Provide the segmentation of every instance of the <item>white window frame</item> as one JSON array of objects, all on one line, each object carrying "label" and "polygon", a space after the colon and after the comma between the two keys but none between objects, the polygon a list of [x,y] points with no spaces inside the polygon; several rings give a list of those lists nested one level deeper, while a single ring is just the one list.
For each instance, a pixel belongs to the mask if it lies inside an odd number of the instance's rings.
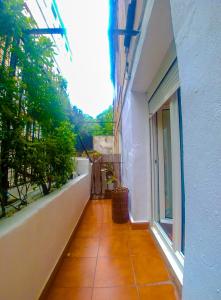
[{"label": "white window frame", "polygon": [[[165,205],[164,182],[164,169],[162,137],[162,130],[159,131],[158,128],[162,128],[162,115],[161,111],[162,107],[154,114],[150,116],[151,140],[151,146],[152,186],[152,214],[151,229],[166,255],[180,282],[182,284],[183,277],[184,257],[181,251],[182,237],[182,203],[181,180],[181,168],[180,147],[180,143],[178,98],[177,91],[169,98],[165,102],[169,101],[171,129],[171,145],[172,167],[172,187],[173,209],[173,240],[171,241],[159,223],[157,218],[165,219]],[[159,211],[161,215],[157,215]]]},{"label": "white window frame", "polygon": [[164,161],[163,142],[163,129],[162,131],[163,124],[162,115],[162,111],[159,111],[157,114],[157,135],[158,155],[158,170],[159,190],[159,206],[160,220],[165,220],[165,192],[164,179],[165,175],[164,172]]},{"label": "white window frame", "polygon": [[171,139],[172,173],[172,187],[173,209],[173,214],[174,218],[173,227],[173,249],[176,251],[181,252],[182,244],[182,201],[181,178],[181,165],[180,142],[180,136],[179,119],[178,96],[176,92],[172,97],[170,104],[171,131]]}]

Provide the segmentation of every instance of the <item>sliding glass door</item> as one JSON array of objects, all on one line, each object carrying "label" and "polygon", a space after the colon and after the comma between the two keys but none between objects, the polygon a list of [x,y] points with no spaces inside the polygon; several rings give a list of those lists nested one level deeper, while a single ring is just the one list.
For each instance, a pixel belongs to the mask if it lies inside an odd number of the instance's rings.
[{"label": "sliding glass door", "polygon": [[178,95],[176,91],[153,115],[150,120],[151,126],[151,139],[152,173],[152,189],[153,211],[153,223],[158,229],[164,239],[171,247],[175,251],[181,252],[182,248],[182,182],[180,140],[180,129],[179,108]]},{"label": "sliding glass door", "polygon": [[170,110],[168,105],[161,110],[156,114],[157,120],[157,134],[158,150],[159,170],[158,174],[159,178],[159,196],[158,200],[159,212],[158,220],[168,237],[172,240],[173,213],[172,185],[172,177],[171,140]]}]

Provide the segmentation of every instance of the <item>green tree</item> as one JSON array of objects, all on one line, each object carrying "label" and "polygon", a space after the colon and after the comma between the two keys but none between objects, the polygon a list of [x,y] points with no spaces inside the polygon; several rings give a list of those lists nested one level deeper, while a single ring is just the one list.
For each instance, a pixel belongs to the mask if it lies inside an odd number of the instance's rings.
[{"label": "green tree", "polygon": [[109,105],[109,108],[105,110],[94,119],[94,118],[86,114],[76,106],[73,106],[72,113],[72,117],[71,119],[74,126],[74,129],[77,135],[77,141],[76,148],[78,152],[82,152],[86,150],[92,150],[93,146],[93,136],[106,135],[113,135],[113,107]]},{"label": "green tree", "polygon": [[3,52],[0,69],[0,141],[1,145],[0,166],[0,196],[3,216],[7,202],[9,182],[8,171],[12,169],[14,176],[14,183],[18,190],[20,201],[26,202],[28,188],[22,193],[24,185],[28,187],[34,184],[40,185],[45,195],[49,193],[52,185],[57,187],[66,182],[73,170],[73,161],[75,137],[71,123],[72,112],[67,91],[67,83],[62,77],[54,72],[54,58],[55,54],[53,45],[50,39],[42,36],[36,37],[27,34],[27,30],[35,26],[34,22],[23,13],[24,1],[18,0],[0,1],[0,46]]},{"label": "green tree", "polygon": [[111,106],[109,106],[109,108],[105,110],[100,114],[98,115],[96,119],[98,123],[99,127],[98,128],[98,134],[95,135],[113,135],[113,107]]},{"label": "green tree", "polygon": [[93,130],[93,123],[91,123],[95,120],[90,116],[83,113],[83,111],[78,108],[76,107],[78,106],[73,106],[72,111],[72,122],[74,126],[74,131],[77,135],[76,144],[76,149],[78,152],[82,152],[86,150],[92,150],[93,146],[92,134]]}]

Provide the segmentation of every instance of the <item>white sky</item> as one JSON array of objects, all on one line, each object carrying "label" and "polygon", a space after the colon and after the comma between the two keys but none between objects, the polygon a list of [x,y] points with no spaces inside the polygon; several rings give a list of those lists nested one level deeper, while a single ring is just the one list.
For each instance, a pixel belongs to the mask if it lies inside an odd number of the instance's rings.
[{"label": "white sky", "polygon": [[112,103],[113,97],[113,90],[110,78],[110,64],[108,38],[107,32],[109,19],[109,0],[57,0],[58,7],[66,28],[69,41],[73,56],[72,57],[72,61],[65,72],[65,76],[68,81],[68,86],[71,102],[76,105],[86,113],[94,117],[108,107]]}]

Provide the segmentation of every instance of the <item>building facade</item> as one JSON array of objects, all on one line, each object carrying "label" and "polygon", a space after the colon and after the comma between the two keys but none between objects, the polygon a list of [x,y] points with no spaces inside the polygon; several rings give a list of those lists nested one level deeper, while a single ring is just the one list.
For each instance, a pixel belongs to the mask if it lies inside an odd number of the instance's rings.
[{"label": "building facade", "polygon": [[221,142],[219,138],[221,114],[221,34],[219,29],[221,24],[221,3],[217,0],[212,1],[138,0],[124,1],[113,1],[113,11],[111,48],[112,58],[112,77],[115,88],[114,108],[115,112],[115,152],[122,154],[122,183],[130,189],[130,217],[132,222],[139,223],[148,222],[151,231],[169,264],[182,291],[183,299],[190,300],[221,299],[221,237],[221,204],[220,200],[221,192],[220,178],[221,174],[221,161],[220,156]]},{"label": "building facade", "polygon": [[[33,19],[35,21],[38,28],[42,29],[51,28],[49,29],[58,28],[65,28],[61,15],[60,15],[58,6],[56,0],[25,0],[25,7],[28,13]],[[65,71],[69,65],[72,58],[72,54],[69,43],[68,38],[66,34],[52,34],[48,35],[51,39],[55,47],[55,51],[57,55],[54,57],[56,64],[57,72],[65,76]]]}]

